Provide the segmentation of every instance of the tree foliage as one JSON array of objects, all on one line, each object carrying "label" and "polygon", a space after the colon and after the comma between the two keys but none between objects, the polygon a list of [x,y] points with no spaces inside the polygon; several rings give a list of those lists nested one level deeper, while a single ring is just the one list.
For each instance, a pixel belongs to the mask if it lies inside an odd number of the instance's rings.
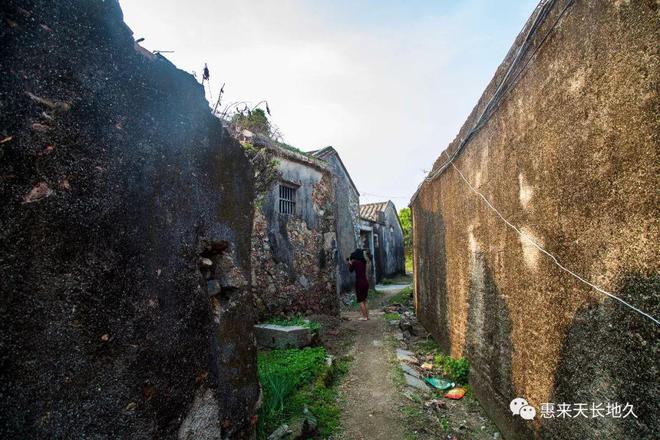
[{"label": "tree foliage", "polygon": [[406,255],[412,255],[412,227],[411,208],[407,207],[403,208],[399,211],[399,217],[403,231],[404,239],[404,243],[405,251]]},{"label": "tree foliage", "polygon": [[257,108],[253,110],[248,110],[246,114],[242,112],[234,114],[231,121],[234,125],[242,129],[246,129],[254,133],[258,133],[270,137],[272,134],[272,127],[263,109]]}]

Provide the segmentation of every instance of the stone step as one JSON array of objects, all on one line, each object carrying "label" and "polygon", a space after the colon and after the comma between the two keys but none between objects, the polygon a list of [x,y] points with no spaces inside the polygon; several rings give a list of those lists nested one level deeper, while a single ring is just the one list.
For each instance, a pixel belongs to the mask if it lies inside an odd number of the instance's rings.
[{"label": "stone step", "polygon": [[260,347],[280,349],[291,348],[301,348],[312,344],[314,336],[312,331],[308,328],[300,326],[284,326],[273,324],[258,324],[254,326],[257,343]]}]

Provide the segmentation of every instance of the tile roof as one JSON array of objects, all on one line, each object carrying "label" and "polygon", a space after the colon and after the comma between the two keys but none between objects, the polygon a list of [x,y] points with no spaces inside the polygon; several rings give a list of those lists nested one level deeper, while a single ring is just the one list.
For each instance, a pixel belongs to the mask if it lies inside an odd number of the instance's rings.
[{"label": "tile roof", "polygon": [[364,204],[359,206],[360,210],[360,217],[361,217],[370,221],[377,222],[379,221],[378,214],[384,211],[388,205],[389,201],[373,203],[368,204]]}]

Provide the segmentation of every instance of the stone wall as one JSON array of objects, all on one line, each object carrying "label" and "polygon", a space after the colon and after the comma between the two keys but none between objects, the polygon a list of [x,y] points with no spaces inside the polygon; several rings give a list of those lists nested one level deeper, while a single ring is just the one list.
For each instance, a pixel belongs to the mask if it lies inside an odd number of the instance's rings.
[{"label": "stone wall", "polygon": [[279,182],[274,185],[255,214],[252,242],[252,274],[255,298],[261,319],[277,315],[306,314],[326,314],[335,315],[339,313],[339,298],[335,289],[336,267],[334,257],[336,238],[334,227],[335,209],[334,192],[331,174],[318,159],[308,158],[293,152],[280,151],[276,154],[280,176],[283,182],[296,186],[296,214],[283,214],[279,212]]},{"label": "stone wall", "polygon": [[[507,438],[659,438],[657,416],[660,412],[658,375],[659,325],[575,279],[508,226],[463,180],[457,170],[508,220],[558,259],[565,267],[658,318],[660,314],[659,288],[658,211],[660,114],[658,97],[660,25],[657,2],[584,0],[549,2],[550,12],[534,34],[515,83],[477,133],[468,135],[497,89],[528,31],[524,29],[457,137],[433,167],[437,172],[465,138],[469,140],[450,166],[422,186],[412,202],[413,216],[416,307],[421,320],[452,356],[467,356],[471,364],[470,384]],[[510,414],[509,403],[515,397],[524,397],[540,412],[541,403],[632,404],[637,418],[590,417],[537,419],[527,422]]]},{"label": "stone wall", "polygon": [[[135,45],[116,1],[6,1],[0,9],[0,157],[0,354],[0,437],[8,438],[251,438],[259,390],[252,330],[254,319],[249,289],[252,212],[252,171],[239,145],[226,135],[220,123],[211,116],[201,87],[191,76]],[[205,273],[217,281],[217,289],[209,293],[198,263],[206,260]]]}]

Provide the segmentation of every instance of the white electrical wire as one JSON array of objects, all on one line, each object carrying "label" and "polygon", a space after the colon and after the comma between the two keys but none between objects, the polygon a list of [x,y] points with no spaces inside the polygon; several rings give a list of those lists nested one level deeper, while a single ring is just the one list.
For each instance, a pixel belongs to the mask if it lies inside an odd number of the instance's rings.
[{"label": "white electrical wire", "polygon": [[630,304],[624,300],[594,284],[562,265],[555,256],[544,249],[532,239],[505,218],[489,201],[483,194],[474,188],[452,161],[450,164],[458,173],[472,191],[481,197],[491,210],[493,210],[506,224],[541,252],[550,258],[559,268],[573,276],[575,278],[591,287],[597,291],[604,294],[613,299],[621,303],[640,314],[650,319],[656,324],[660,325],[660,321],[647,313]]}]

